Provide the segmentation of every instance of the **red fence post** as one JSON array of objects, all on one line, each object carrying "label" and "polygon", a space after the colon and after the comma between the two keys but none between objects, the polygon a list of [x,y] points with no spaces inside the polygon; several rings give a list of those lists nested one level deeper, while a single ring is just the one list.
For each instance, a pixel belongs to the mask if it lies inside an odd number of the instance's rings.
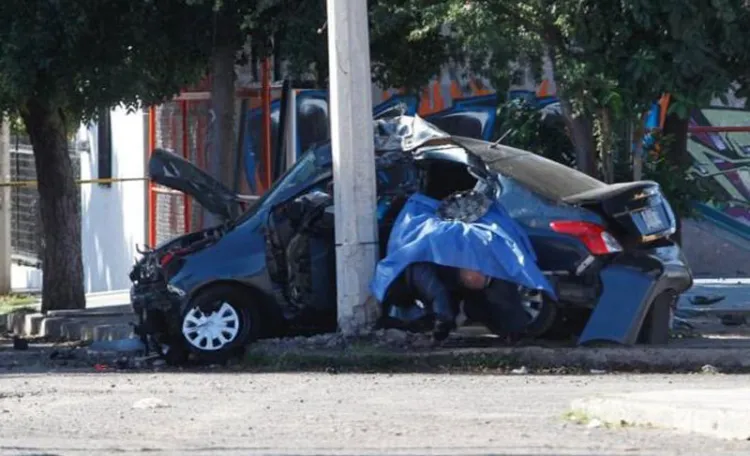
[{"label": "red fence post", "polygon": [[[148,184],[148,241],[150,246],[153,247],[156,245],[156,209],[157,205],[156,194],[154,190],[154,184],[149,179]],[[156,107],[149,107],[149,132],[147,157],[151,156],[156,146]]]}]

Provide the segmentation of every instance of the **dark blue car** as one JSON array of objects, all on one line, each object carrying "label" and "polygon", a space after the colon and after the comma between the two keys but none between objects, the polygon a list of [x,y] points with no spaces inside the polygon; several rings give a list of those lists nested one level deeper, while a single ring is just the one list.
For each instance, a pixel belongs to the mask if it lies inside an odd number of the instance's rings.
[{"label": "dark blue car", "polygon": [[[393,133],[376,138],[380,239],[382,256],[395,219],[409,195],[418,192],[439,200],[459,191],[477,189],[497,200],[526,231],[537,256],[537,263],[555,289],[556,301],[532,290],[524,294],[524,306],[532,318],[527,332],[536,336],[576,335],[579,343],[603,342],[664,344],[669,338],[672,311],[679,295],[692,286],[692,275],[679,246],[670,238],[676,231],[675,215],[656,182],[644,181],[608,185],[582,173],[529,152],[469,138],[453,137],[416,118],[425,127],[417,133]],[[133,308],[139,319],[137,331],[149,345],[176,360],[190,353],[209,359],[222,359],[257,338],[328,331],[336,329],[335,268],[331,151],[329,144],[311,148],[260,198],[243,212],[241,198],[182,158],[165,150],[155,150],[148,169],[153,182],[184,192],[224,221],[218,226],[179,237],[144,252],[131,271]],[[404,308],[393,310],[391,316],[403,320],[418,319],[424,316]]]}]

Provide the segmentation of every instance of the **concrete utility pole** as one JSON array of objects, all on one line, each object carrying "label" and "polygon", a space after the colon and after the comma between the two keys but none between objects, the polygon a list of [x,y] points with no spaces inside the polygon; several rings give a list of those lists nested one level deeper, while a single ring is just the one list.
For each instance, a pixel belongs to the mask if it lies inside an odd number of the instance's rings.
[{"label": "concrete utility pole", "polygon": [[[0,295],[5,295],[11,292],[11,194],[10,187],[0,187]],[[10,171],[10,126],[7,118],[0,117],[0,182],[8,182],[11,180]]]},{"label": "concrete utility pole", "polygon": [[370,295],[369,287],[378,255],[378,237],[376,214],[376,198],[369,37],[367,7],[367,0],[327,0],[327,17],[330,85],[329,90],[334,184],[338,325],[343,334],[352,335],[369,328],[377,316],[377,309]]}]

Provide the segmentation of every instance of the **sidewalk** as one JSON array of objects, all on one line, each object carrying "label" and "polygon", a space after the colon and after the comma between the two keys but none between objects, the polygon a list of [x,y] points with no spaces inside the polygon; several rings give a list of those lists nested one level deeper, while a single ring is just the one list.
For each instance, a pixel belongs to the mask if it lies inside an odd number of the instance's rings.
[{"label": "sidewalk", "polygon": [[643,425],[701,434],[721,438],[746,440],[750,439],[750,388],[737,389],[711,390],[702,389],[688,390],[659,391],[602,396],[572,401],[571,408],[576,414],[583,414],[589,419],[596,419],[616,426]]}]

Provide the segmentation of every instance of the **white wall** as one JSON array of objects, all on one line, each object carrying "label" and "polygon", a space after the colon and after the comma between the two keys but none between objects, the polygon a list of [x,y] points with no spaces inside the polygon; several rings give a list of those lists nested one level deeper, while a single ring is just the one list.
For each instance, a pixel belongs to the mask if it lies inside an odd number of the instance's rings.
[{"label": "white wall", "polygon": [[[85,289],[87,293],[128,289],[130,285],[128,274],[137,254],[135,246],[146,242],[146,212],[145,201],[146,183],[142,181],[114,182],[110,187],[93,184],[85,184],[81,186],[82,237]],[[112,178],[145,177],[144,150],[145,130],[143,113],[139,111],[128,115],[124,109],[116,109],[111,113],[112,161]],[[79,140],[89,141],[88,153],[81,154],[81,179],[98,179],[97,126],[79,131]]]}]

